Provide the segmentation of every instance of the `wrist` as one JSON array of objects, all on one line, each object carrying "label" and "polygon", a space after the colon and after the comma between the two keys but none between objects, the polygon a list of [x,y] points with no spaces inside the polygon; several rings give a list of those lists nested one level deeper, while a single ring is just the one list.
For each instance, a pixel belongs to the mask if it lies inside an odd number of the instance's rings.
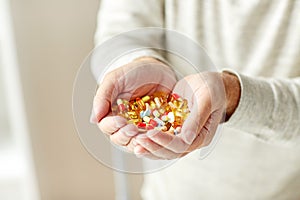
[{"label": "wrist", "polygon": [[241,88],[239,80],[237,76],[229,72],[225,72],[227,71],[223,72],[222,71],[221,75],[224,85],[225,92],[226,94],[226,117],[225,121],[227,121],[232,115],[235,111],[239,103],[240,98],[241,94]]}]

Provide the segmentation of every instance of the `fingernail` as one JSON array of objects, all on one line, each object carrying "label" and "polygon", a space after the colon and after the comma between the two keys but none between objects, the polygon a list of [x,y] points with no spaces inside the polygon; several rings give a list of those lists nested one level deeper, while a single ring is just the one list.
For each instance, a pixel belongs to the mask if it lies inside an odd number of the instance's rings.
[{"label": "fingernail", "polygon": [[96,124],[97,122],[97,120],[94,112],[92,108],[92,110],[90,118],[90,123],[92,124]]},{"label": "fingernail", "polygon": [[188,145],[192,144],[192,143],[196,137],[196,134],[193,132],[187,132],[183,134],[183,138],[187,144],[190,144]]},{"label": "fingernail", "polygon": [[125,134],[130,137],[134,136],[138,133],[135,131],[126,131]]},{"label": "fingernail", "polygon": [[134,147],[134,154],[138,157],[142,157],[141,147],[138,145]]}]

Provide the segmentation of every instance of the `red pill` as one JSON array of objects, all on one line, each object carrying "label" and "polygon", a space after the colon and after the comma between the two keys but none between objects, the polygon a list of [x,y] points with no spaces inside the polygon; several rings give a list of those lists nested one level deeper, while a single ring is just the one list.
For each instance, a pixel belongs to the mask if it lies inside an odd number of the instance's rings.
[{"label": "red pill", "polygon": [[154,127],[152,124],[148,124],[147,126],[147,130],[151,130],[155,128]]},{"label": "red pill", "polygon": [[176,100],[179,98],[181,97],[177,94],[175,93],[172,93],[172,97]]},{"label": "red pill", "polygon": [[151,119],[150,118],[149,124],[150,124],[155,127],[159,124],[155,121],[156,120]]},{"label": "red pill", "polygon": [[146,124],[142,122],[139,122],[137,125],[138,129],[139,128],[145,129],[146,128]]},{"label": "red pill", "polygon": [[118,104],[119,111],[122,112],[126,110],[126,108],[124,104],[120,104],[119,106]]}]

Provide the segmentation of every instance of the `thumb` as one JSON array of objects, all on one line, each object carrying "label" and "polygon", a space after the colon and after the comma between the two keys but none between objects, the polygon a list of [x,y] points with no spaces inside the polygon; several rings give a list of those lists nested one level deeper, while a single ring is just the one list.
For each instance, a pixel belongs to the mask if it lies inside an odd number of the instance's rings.
[{"label": "thumb", "polygon": [[110,112],[111,104],[114,100],[114,96],[115,98],[117,96],[118,86],[116,79],[116,77],[112,75],[107,75],[106,77],[101,84],[100,83],[93,101],[93,106],[90,121],[92,123],[98,123]]},{"label": "thumb", "polygon": [[204,101],[200,103],[197,100],[197,104],[193,106],[193,107],[190,114],[186,120],[185,121],[182,128],[182,134],[181,136],[184,141],[188,144],[192,144],[192,143],[197,136],[204,125],[208,119],[210,115],[211,111],[209,104],[209,102]]}]

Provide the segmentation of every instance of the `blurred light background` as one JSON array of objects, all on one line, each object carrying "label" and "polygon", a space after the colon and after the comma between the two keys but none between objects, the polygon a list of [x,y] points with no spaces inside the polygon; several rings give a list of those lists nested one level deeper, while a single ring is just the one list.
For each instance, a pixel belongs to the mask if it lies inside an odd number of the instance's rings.
[{"label": "blurred light background", "polygon": [[[8,0],[0,0],[0,151],[0,200],[79,200],[86,199],[91,200],[116,199],[116,192],[113,171],[103,166],[90,156],[81,144],[76,132],[72,116],[72,88],[76,73],[82,61],[93,48],[93,38],[96,28],[96,17],[99,4],[99,0]],[[121,199],[140,199],[139,194],[142,177],[137,175],[126,175],[128,179],[128,196]]]}]

